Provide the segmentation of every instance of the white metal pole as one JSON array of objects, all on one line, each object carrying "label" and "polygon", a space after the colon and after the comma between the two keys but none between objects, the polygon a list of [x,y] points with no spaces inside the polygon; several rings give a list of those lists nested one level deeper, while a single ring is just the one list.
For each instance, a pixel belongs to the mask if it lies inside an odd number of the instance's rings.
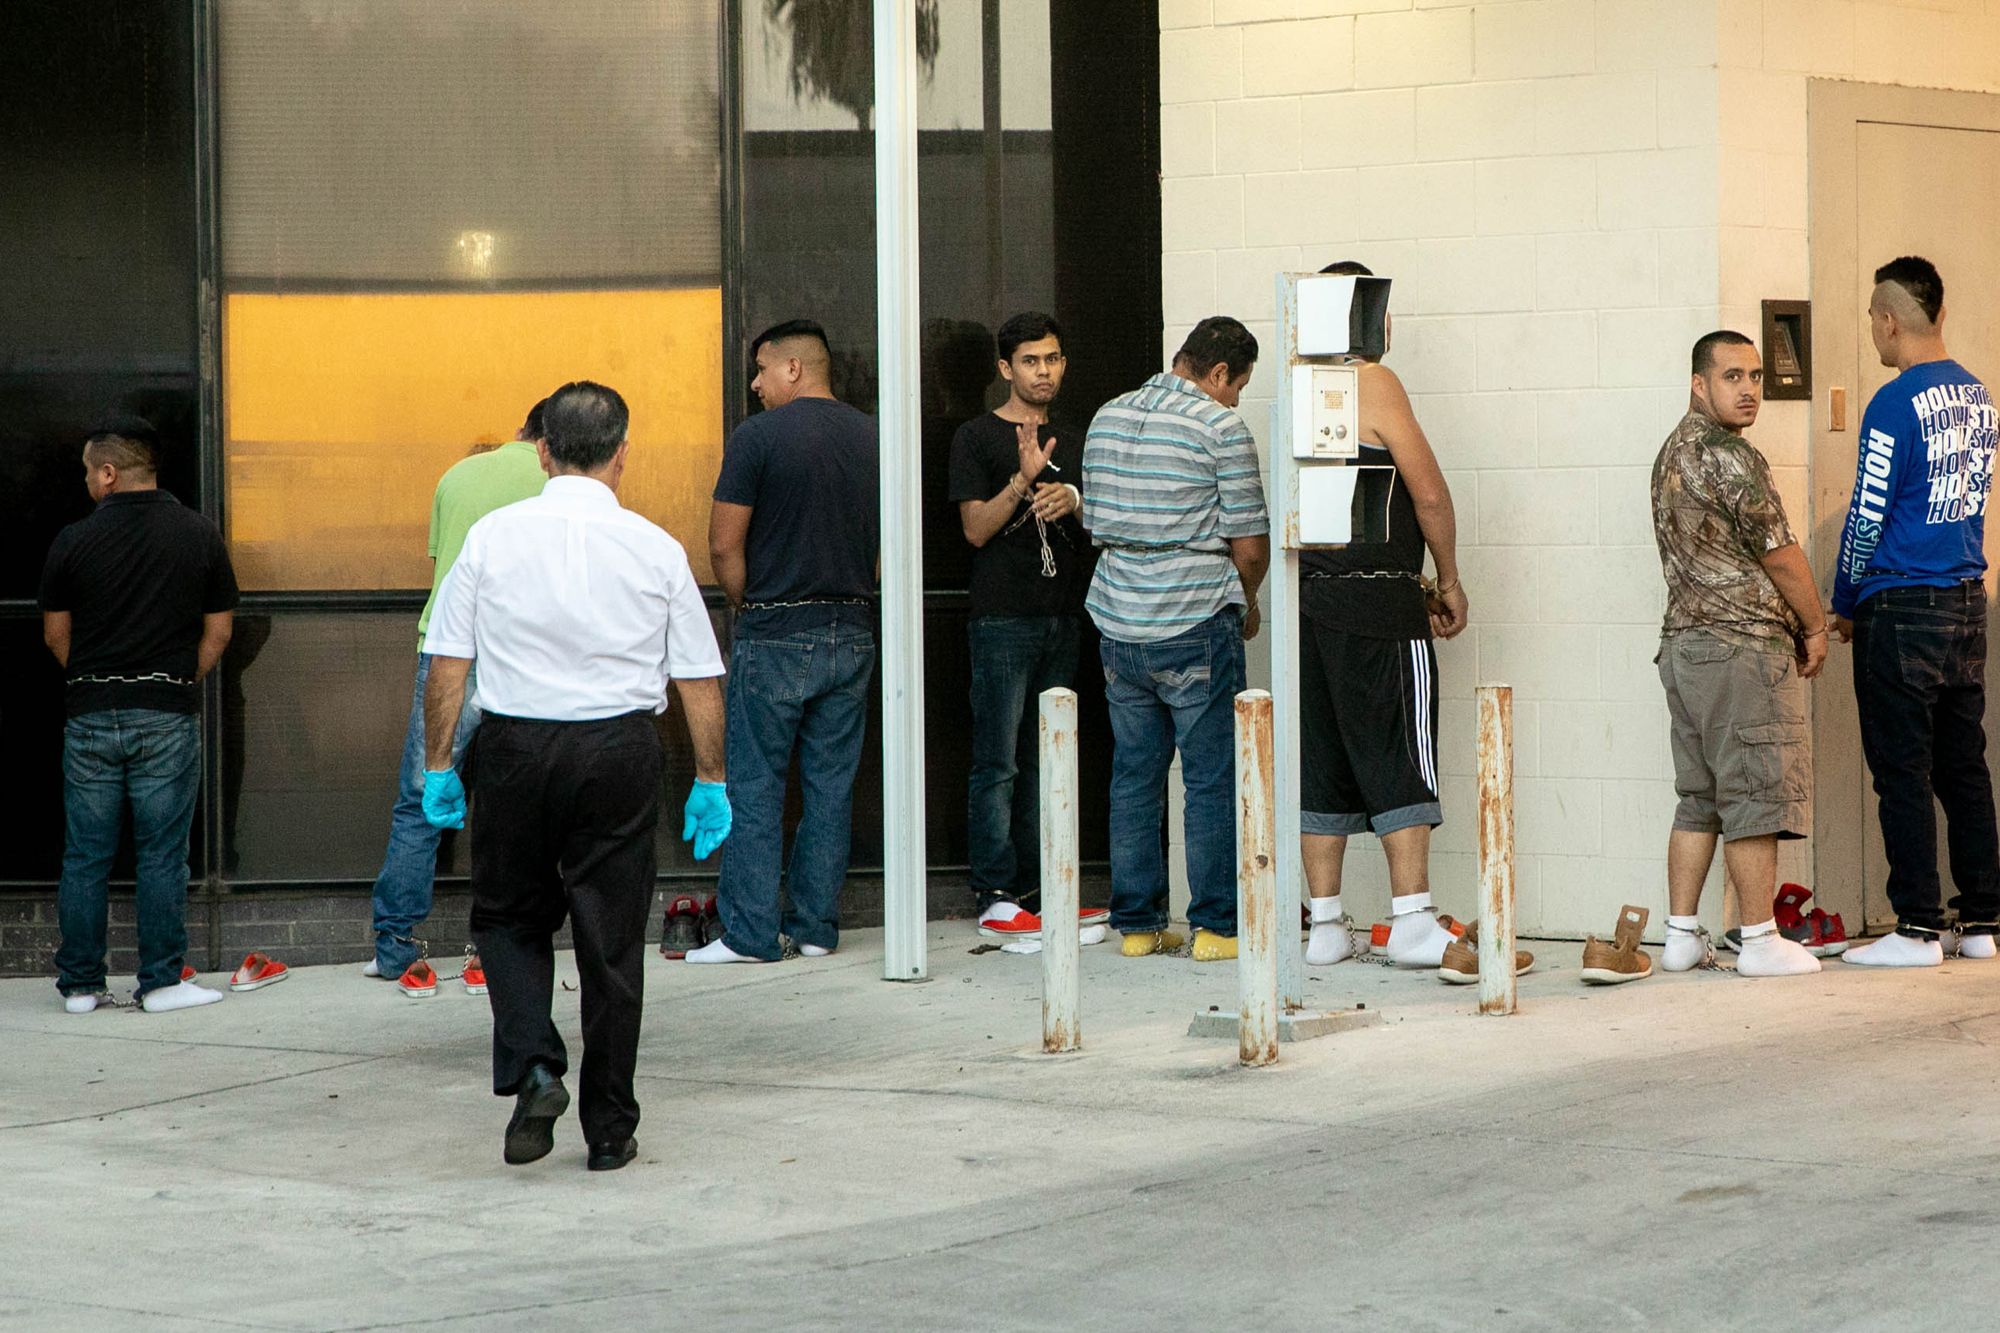
[{"label": "white metal pole", "polygon": [[879,380],[882,606],[879,665],[883,704],[884,978],[899,981],[919,980],[927,975],[927,885],[922,602],[918,214],[916,5],[910,0],[874,0],[877,323]]},{"label": "white metal pole", "polygon": [[[1275,862],[1279,907],[1296,915],[1304,881],[1300,821],[1300,671],[1299,550],[1287,523],[1297,512],[1297,464],[1293,457],[1291,432],[1307,425],[1289,421],[1291,397],[1287,389],[1292,349],[1296,346],[1296,276],[1277,274],[1276,302],[1281,322],[1279,381],[1272,408],[1272,428],[1267,446],[1267,506],[1274,519],[1264,632],[1270,636],[1271,687],[1274,698],[1274,798],[1277,820]],[[1295,1010],[1304,1005],[1304,970],[1296,923],[1289,915],[1280,921],[1278,979],[1280,1005]]]},{"label": "white metal pole", "polygon": [[1265,1066],[1278,1060],[1279,1032],[1278,959],[1282,940],[1291,935],[1289,946],[1296,953],[1296,929],[1284,931],[1285,904],[1277,891],[1274,809],[1272,803],[1273,772],[1272,695],[1265,690],[1245,690],[1235,699],[1236,775],[1238,790],[1238,866],[1239,1060],[1245,1066]]},{"label": "white metal pole", "polygon": [[1479,1013],[1508,1015],[1516,1011],[1516,973],[1515,969],[1512,696],[1511,686],[1496,685],[1477,688],[1478,865],[1481,894],[1479,912]]},{"label": "white metal pole", "polygon": [[1077,752],[1077,695],[1067,688],[1051,688],[1040,695],[1039,715],[1042,960],[1043,988],[1042,1035],[1044,1053],[1076,1051],[1081,1044],[1080,1015],[1079,862]]}]

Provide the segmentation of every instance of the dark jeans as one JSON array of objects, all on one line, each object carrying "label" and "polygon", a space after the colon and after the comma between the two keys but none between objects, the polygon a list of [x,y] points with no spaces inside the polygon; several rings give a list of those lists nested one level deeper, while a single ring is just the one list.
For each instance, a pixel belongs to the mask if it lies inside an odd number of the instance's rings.
[{"label": "dark jeans", "polygon": [[1115,746],[1109,820],[1112,885],[1111,924],[1121,932],[1160,930],[1168,921],[1168,877],[1161,834],[1166,802],[1166,781],[1176,748],[1180,751],[1185,792],[1184,835],[1190,893],[1189,924],[1228,936],[1236,934],[1236,867],[1234,696],[1244,688],[1245,667],[1239,608],[1228,607],[1200,625],[1168,639],[1134,644],[1104,637],[1100,648]]},{"label": "dark jeans", "polygon": [[[838,899],[848,866],[853,786],[861,755],[876,648],[871,624],[856,617],[773,637],[737,638],[733,646],[726,700],[728,791],[734,821],[718,878],[717,903],[728,947],[742,955],[773,961],[781,957],[780,932],[797,942],[833,949],[838,945]],[[787,776],[796,747],[804,802],[784,880],[789,899],[780,919],[780,883]]]},{"label": "dark jeans", "polygon": [[583,1044],[580,1121],[587,1143],[600,1144],[630,1137],[640,1117],[633,1083],[642,1015],[645,932],[654,894],[662,755],[652,717],[644,712],[591,722],[532,721],[489,714],[483,721],[472,795],[481,816],[472,840],[472,934],[487,975],[494,1027],[493,1074],[496,1095],[514,1095],[532,1063],[562,1074],[568,1066],[565,1046],[552,1019],[554,935],[570,919],[579,978]]},{"label": "dark jeans", "polygon": [[997,899],[1030,896],[1039,890],[1039,695],[1046,689],[1072,686],[1078,658],[1078,625],[1072,616],[980,616],[969,621],[972,731],[967,830],[971,885],[982,911]]},{"label": "dark jeans", "polygon": [[[425,763],[424,700],[432,656],[419,653],[387,849],[372,893],[377,966],[384,978],[399,978],[419,956],[419,945],[412,933],[430,914],[441,830],[430,825],[422,810]],[[468,671],[463,705],[453,739],[452,764],[459,766],[479,723],[480,712],[473,699],[477,668]]]},{"label": "dark jeans", "polygon": [[1975,933],[1991,933],[2000,913],[2000,846],[1985,741],[1986,598],[1980,582],[1948,589],[1910,588],[1884,590],[1860,605],[1854,620],[1855,688],[1864,753],[1873,778],[1889,870],[1887,892],[1903,933],[1925,936],[1943,927],[1933,795],[1946,814],[1948,858],[1957,893],[1951,901],[1961,923]]},{"label": "dark jeans", "polygon": [[63,764],[66,841],[59,891],[60,947],[57,954],[58,986],[64,995],[105,990],[109,874],[118,848],[123,816],[130,803],[135,849],[135,910],[139,950],[138,995],[179,983],[187,941],[184,916],[189,872],[189,836],[200,776],[199,724],[196,715],[150,710],[104,710],[71,718],[65,723]]}]

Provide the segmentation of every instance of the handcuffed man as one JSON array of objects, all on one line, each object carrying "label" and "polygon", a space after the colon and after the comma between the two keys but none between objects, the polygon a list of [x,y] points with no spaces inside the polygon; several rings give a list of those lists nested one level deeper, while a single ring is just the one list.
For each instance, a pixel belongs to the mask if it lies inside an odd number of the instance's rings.
[{"label": "handcuffed man", "polygon": [[1239,320],[1215,315],[1196,324],[1175,356],[1172,369],[1104,405],[1092,422],[1083,451],[1084,524],[1102,551],[1085,604],[1097,626],[1115,749],[1110,800],[1111,920],[1127,957],[1173,951],[1182,939],[1168,928],[1168,877],[1161,835],[1168,773],[1178,750],[1185,791],[1184,825],[1194,960],[1217,961],[1237,956],[1234,697],[1245,685],[1244,641],[1258,631],[1257,593],[1269,566],[1268,520],[1254,438],[1235,409],[1257,363],[1258,341]]},{"label": "handcuffed man", "polygon": [[[1342,905],[1342,872],[1348,837],[1371,830],[1379,839],[1389,870],[1392,918],[1386,954],[1397,967],[1438,968],[1454,935],[1436,916],[1428,879],[1431,832],[1443,819],[1437,768],[1438,672],[1433,638],[1454,638],[1467,624],[1468,604],[1457,566],[1455,511],[1448,485],[1398,376],[1374,357],[1358,365],[1361,464],[1395,467],[1387,545],[1305,552],[1301,562],[1300,702],[1302,859],[1310,897],[1310,932],[1305,957],[1314,967],[1338,963],[1354,952]],[[1366,266],[1347,260],[1322,269],[1327,274],[1372,276]],[[1427,586],[1422,576],[1427,547],[1436,566],[1436,583]]]},{"label": "handcuffed man", "polygon": [[1668,848],[1669,918],[1662,967],[1681,972],[1713,961],[1713,952],[1696,914],[1720,835],[1728,874],[1738,888],[1742,943],[1736,972],[1745,976],[1782,976],[1818,972],[1821,964],[1804,946],[1779,934],[1774,913],[1778,842],[1810,834],[1810,748],[1803,681],[1819,674],[1826,652],[1827,630],[1812,572],[1787,520],[1766,460],[1742,435],[1759,414],[1763,371],[1755,343],[1740,333],[1721,329],[1697,340],[1692,349],[1690,409],[1662,446],[1651,475],[1653,525],[1668,592],[1657,664],[1671,718],[1671,744],[1678,797]]},{"label": "handcuffed man", "polygon": [[[1921,257],[1901,257],[1877,270],[1869,310],[1871,336],[1882,364],[1900,373],[1874,395],[1862,419],[1857,476],[1842,537],[1832,601],[1835,631],[1854,647],[1854,682],[1863,749],[1874,783],[1888,871],[1887,894],[1899,920],[1896,932],[1843,956],[1865,966],[1935,966],[1948,950],[1968,958],[1993,959],[2000,925],[2000,844],[1984,732],[1987,625],[1983,528],[1996,444],[1996,409],[1985,386],[1947,354],[1943,335],[1944,287],[1936,267]],[[1949,918],[1941,901],[1933,797],[1946,815],[1948,860],[1955,890]]]}]

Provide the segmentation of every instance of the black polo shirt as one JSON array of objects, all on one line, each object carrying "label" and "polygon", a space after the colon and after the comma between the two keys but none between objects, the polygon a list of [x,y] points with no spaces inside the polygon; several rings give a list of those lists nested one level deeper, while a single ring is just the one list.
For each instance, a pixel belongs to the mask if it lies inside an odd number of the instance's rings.
[{"label": "black polo shirt", "polygon": [[66,672],[66,712],[70,717],[114,708],[193,713],[200,709],[195,677],[204,614],[234,610],[239,593],[221,534],[212,521],[185,507],[166,490],[120,492],[106,496],[91,515],[62,529],[50,548],[38,598],[42,611],[72,614],[71,650]]}]

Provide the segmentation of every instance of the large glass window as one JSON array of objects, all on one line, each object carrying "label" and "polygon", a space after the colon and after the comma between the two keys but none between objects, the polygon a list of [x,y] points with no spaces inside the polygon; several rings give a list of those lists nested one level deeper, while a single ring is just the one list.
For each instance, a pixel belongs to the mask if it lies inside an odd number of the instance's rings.
[{"label": "large glass window", "polygon": [[509,438],[533,402],[564,381],[590,377],[617,387],[631,404],[633,449],[622,498],[684,539],[704,578],[707,497],[720,455],[721,274],[717,68],[719,0],[229,0],[223,0],[220,48],[226,509],[229,537],[246,590],[428,587],[426,525],[436,476],[471,449]]},{"label": "large glass window", "polygon": [[[163,433],[162,484],[190,507],[202,503],[198,457],[194,46],[191,8],[182,0],[136,0],[119,4],[0,4],[0,421],[0,771],[8,776],[8,796],[0,805],[0,882],[48,883],[57,878],[62,852],[62,672],[44,646],[35,596],[48,549],[59,529],[91,512],[81,465],[81,444],[93,425],[120,411],[147,415]],[[129,878],[129,851],[113,870]]]}]

